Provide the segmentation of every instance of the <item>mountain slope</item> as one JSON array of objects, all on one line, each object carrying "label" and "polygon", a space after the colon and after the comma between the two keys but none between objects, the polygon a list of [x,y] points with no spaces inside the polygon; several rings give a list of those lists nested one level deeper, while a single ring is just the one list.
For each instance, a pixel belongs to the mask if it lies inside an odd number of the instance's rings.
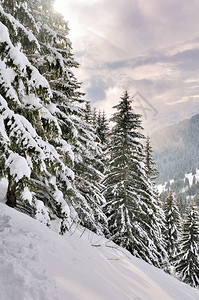
[{"label": "mountain slope", "polygon": [[18,212],[8,207],[4,204],[0,202],[0,247],[1,251],[0,262],[1,266],[0,271],[0,299],[7,300],[77,300],[117,300],[138,299],[149,300],[151,299],[178,300],[199,299],[199,291],[194,289],[180,282],[176,279],[160,270],[134,257],[127,251],[106,240],[90,232],[77,229],[71,234],[60,236],[43,225],[28,216]]},{"label": "mountain slope", "polygon": [[185,173],[189,173],[193,167],[197,168],[199,165],[199,115],[195,115],[190,119],[185,120],[175,125],[170,126],[157,131],[151,136],[151,140],[154,152],[154,158],[156,162],[158,171],[160,172],[159,181],[162,183],[171,179],[176,179],[183,178]]}]

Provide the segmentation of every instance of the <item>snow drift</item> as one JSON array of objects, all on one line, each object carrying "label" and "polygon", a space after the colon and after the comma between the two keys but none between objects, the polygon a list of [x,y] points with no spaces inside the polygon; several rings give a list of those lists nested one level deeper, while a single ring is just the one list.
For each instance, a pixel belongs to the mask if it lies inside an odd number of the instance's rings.
[{"label": "snow drift", "polygon": [[64,236],[61,236],[49,229],[44,225],[26,215],[8,207],[4,203],[0,203],[0,247],[1,251],[0,262],[0,299],[5,300],[110,300],[123,300],[132,299],[141,300],[162,299],[166,300],[173,299],[178,300],[199,299],[199,291],[188,286],[180,282],[176,279],[160,270],[134,257],[126,250],[118,247],[104,238],[98,236],[84,229],[77,228]]}]

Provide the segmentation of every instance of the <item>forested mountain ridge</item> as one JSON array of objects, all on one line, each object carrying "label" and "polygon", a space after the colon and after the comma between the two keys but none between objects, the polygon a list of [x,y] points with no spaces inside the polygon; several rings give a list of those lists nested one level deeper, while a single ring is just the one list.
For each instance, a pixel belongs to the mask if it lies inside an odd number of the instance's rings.
[{"label": "forested mountain ridge", "polygon": [[151,136],[151,140],[154,152],[154,157],[159,174],[158,183],[163,183],[168,180],[175,179],[184,178],[185,173],[188,173],[192,171],[192,168],[199,168],[199,114],[192,117],[181,122],[177,124],[164,128],[157,131]]},{"label": "forested mountain ridge", "polygon": [[179,179],[175,180],[170,180],[166,182],[162,185],[162,184],[157,185],[160,194],[160,198],[164,201],[165,197],[166,198],[169,194],[171,190],[173,194],[177,201],[177,204],[179,208],[180,214],[184,217],[187,207],[193,199],[199,211],[199,170],[193,168],[192,172],[187,174],[185,174],[184,178]]}]

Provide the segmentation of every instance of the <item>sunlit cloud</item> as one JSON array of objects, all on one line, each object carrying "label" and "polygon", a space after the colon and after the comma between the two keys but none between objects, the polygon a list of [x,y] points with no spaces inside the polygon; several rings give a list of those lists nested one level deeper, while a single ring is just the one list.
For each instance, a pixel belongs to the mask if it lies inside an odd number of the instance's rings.
[{"label": "sunlit cloud", "polygon": [[187,97],[182,97],[181,99],[168,103],[165,104],[170,105],[172,106],[178,104],[180,104],[186,102],[190,100],[190,97],[186,96]]},{"label": "sunlit cloud", "polygon": [[82,88],[86,92],[89,99],[97,108],[104,108],[109,116],[112,112],[112,106],[116,104],[124,90],[128,90],[132,93],[138,90],[158,109],[157,123],[161,118],[161,123],[177,120],[199,112],[199,100],[197,96],[199,92],[199,81],[198,77],[199,61],[199,20],[198,16],[199,6],[199,1],[191,0],[153,0],[149,1],[141,0],[83,0],[57,0],[55,5],[64,15],[69,22],[70,34],[76,59],[80,64],[79,70],[75,71],[78,80],[83,82]]}]

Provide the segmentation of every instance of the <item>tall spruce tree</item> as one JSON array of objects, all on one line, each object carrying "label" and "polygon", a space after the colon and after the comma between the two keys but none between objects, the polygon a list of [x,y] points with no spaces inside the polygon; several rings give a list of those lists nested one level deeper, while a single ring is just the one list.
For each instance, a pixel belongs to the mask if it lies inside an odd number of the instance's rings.
[{"label": "tall spruce tree", "polygon": [[148,135],[146,139],[145,150],[145,155],[146,173],[148,179],[149,179],[154,183],[157,178],[159,173],[158,173],[155,162],[153,156],[153,152],[149,136]]},{"label": "tall spruce tree", "polygon": [[[67,203],[63,200],[65,191],[70,190],[73,173],[63,160],[63,153],[54,147],[54,141],[58,141],[62,149],[63,143],[61,136],[61,129],[55,117],[52,113],[50,109],[52,94],[49,84],[45,77],[41,75],[37,68],[34,67],[28,59],[28,54],[32,55],[38,52],[40,48],[38,41],[34,33],[36,21],[28,12],[26,1],[0,1],[1,28],[0,33],[1,60],[0,67],[0,81],[1,93],[0,97],[1,105],[1,145],[4,151],[4,157],[1,161],[1,176],[6,176],[8,180],[7,204],[22,210],[39,219],[50,226],[55,218],[61,219],[59,228],[60,232],[65,232],[67,217],[69,220],[69,211]],[[31,31],[26,24],[20,23],[19,19],[23,19],[25,23],[30,19],[34,30]],[[69,160],[73,160],[70,156]]]},{"label": "tall spruce tree", "polygon": [[163,207],[165,215],[165,221],[163,229],[163,234],[165,242],[166,248],[165,246],[168,255],[168,259],[171,266],[174,266],[177,254],[178,254],[179,250],[179,246],[181,219],[178,207],[175,200],[172,191],[171,193],[171,190],[169,195],[165,200]]},{"label": "tall spruce tree", "polygon": [[[109,228],[113,241],[129,250],[133,254],[156,266],[160,266],[163,260],[162,255],[158,248],[158,244],[162,247],[161,235],[156,213],[158,208],[151,185],[147,178],[144,160],[145,160],[142,141],[145,137],[140,131],[142,130],[141,123],[141,115],[134,113],[132,109],[130,97],[127,90],[122,97],[118,105],[114,107],[117,111],[113,116],[112,120],[115,124],[111,131],[110,144],[108,148],[108,157],[109,155],[107,170],[104,181],[105,188],[104,195],[107,201],[104,210],[108,217]],[[156,236],[157,232],[160,237]]]},{"label": "tall spruce tree", "polygon": [[78,140],[74,146],[75,162],[74,168],[75,176],[76,196],[73,200],[73,206],[77,211],[79,220],[82,225],[99,234],[107,231],[107,220],[106,216],[102,210],[102,206],[105,204],[105,199],[101,192],[102,188],[102,184],[103,176],[99,169],[104,168],[102,167],[101,154],[102,154],[100,145],[95,134],[95,129],[84,120],[82,120],[78,132]]},{"label": "tall spruce tree", "polygon": [[184,222],[181,240],[180,241],[180,252],[176,260],[176,268],[177,276],[184,282],[194,287],[199,287],[199,214],[197,208],[193,202],[189,206],[186,218]]},{"label": "tall spruce tree", "polygon": [[92,113],[92,124],[95,129],[97,125],[97,111],[96,107],[94,107]]},{"label": "tall spruce tree", "polygon": [[91,106],[90,101],[86,101],[85,106],[85,110],[84,119],[90,124],[92,124],[93,120],[93,116]]},{"label": "tall spruce tree", "polygon": [[163,229],[165,225],[165,217],[164,212],[162,208],[162,203],[158,194],[157,188],[155,182],[159,174],[157,170],[155,161],[153,157],[153,150],[151,145],[150,138],[151,137],[147,136],[146,141],[144,148],[145,157],[144,162],[145,160],[145,168],[147,181],[149,184],[153,193],[153,198],[155,205],[156,209],[155,209],[154,213],[156,217],[156,232],[154,236],[154,239],[158,249],[159,253],[161,253],[161,257],[163,258],[161,267],[165,269],[165,271],[168,271],[168,256],[165,248],[166,246],[163,236]]},{"label": "tall spruce tree", "polygon": [[108,142],[109,128],[108,119],[107,121],[106,115],[104,111],[101,114],[100,110],[98,114],[97,121],[96,132],[98,136],[99,137],[102,144],[103,145],[105,146]]},{"label": "tall spruce tree", "polygon": [[[79,178],[77,162],[83,162],[85,157],[83,150],[87,150],[86,154],[89,158],[87,145],[91,145],[94,149],[95,138],[86,124],[86,121],[82,124],[85,115],[83,95],[79,90],[80,86],[70,68],[79,66],[73,59],[71,41],[67,38],[68,27],[62,16],[53,10],[53,1],[49,0],[17,1],[2,0],[0,4],[1,23],[1,85],[2,107],[1,111],[3,115],[1,135],[1,150],[4,154],[0,160],[2,168],[1,176],[7,176],[9,181],[8,196],[8,204],[19,207],[43,221],[49,226],[58,216],[60,220],[60,231],[64,231],[72,211],[83,224],[89,223],[88,228],[93,229],[95,220],[100,219],[103,214],[101,210],[96,208],[97,203],[105,201],[99,192],[97,201],[95,201],[96,195],[94,190],[91,202],[81,192],[77,183]],[[16,166],[16,161],[21,161],[25,167],[27,163],[26,173],[17,177],[13,170]],[[85,211],[90,221],[82,222],[85,218]],[[83,211],[79,207],[86,207]],[[91,161],[87,164],[90,168]],[[9,72],[9,76],[4,75]],[[9,155],[13,152],[14,156]],[[74,176],[76,185],[74,185]]]},{"label": "tall spruce tree", "polygon": [[[68,198],[68,203],[75,209],[76,213],[73,217],[83,225],[88,228],[97,232],[102,232],[103,224],[106,224],[105,217],[102,211],[101,206],[105,201],[99,190],[102,174],[95,169],[94,161],[97,165],[97,158],[100,152],[100,148],[96,140],[97,138],[92,127],[92,111],[90,101],[86,101],[82,99],[83,94],[78,91],[80,86],[70,68],[79,66],[74,60],[71,51],[71,44],[66,35],[68,32],[67,24],[60,15],[55,12],[51,13],[51,18],[48,17],[48,6],[43,5],[42,12],[43,17],[41,34],[40,35],[40,41],[45,35],[45,43],[42,47],[44,54],[43,62],[40,59],[35,62],[39,65],[39,69],[46,74],[46,67],[50,66],[48,73],[49,82],[53,92],[53,102],[56,106],[55,114],[62,129],[62,135],[65,141],[69,142],[72,148],[68,147],[74,154],[74,166],[72,166],[75,175],[74,182],[75,186],[72,192]],[[39,11],[39,16],[42,14]]]},{"label": "tall spruce tree", "polygon": [[[65,142],[69,144],[67,148],[74,154],[74,158],[72,168],[74,171],[74,188],[67,199],[69,204],[76,212],[73,217],[83,225],[88,228],[97,232],[102,232],[102,223],[106,224],[105,217],[100,206],[104,203],[104,198],[99,191],[102,174],[95,169],[94,163],[101,149],[96,141],[97,138],[92,127],[92,111],[90,101],[86,101],[82,99],[83,94],[79,90],[80,85],[77,81],[70,67],[78,67],[78,65],[74,60],[71,51],[72,47],[68,37],[67,39],[68,27],[62,16],[53,11],[49,18],[48,13],[49,7],[44,3],[38,15],[40,17],[42,12],[42,19],[39,40],[42,40],[45,35],[44,43],[42,44],[43,60],[33,58],[34,63],[39,67],[40,72],[46,74],[53,92],[53,109],[62,130],[62,136]],[[36,12],[36,18],[39,19]],[[68,162],[66,155],[66,164]]]}]

